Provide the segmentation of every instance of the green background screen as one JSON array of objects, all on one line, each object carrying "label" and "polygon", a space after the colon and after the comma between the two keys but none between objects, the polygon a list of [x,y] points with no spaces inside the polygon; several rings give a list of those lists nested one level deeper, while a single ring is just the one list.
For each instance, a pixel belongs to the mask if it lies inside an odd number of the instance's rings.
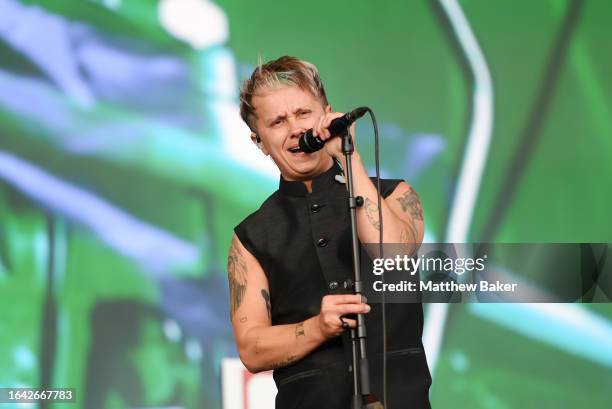
[{"label": "green background screen", "polygon": [[[312,1],[98,0],[0,1],[0,387],[76,387],[78,403],[64,407],[103,408],[220,408],[220,361],[237,355],[230,325],[225,265],[232,229],[278,187],[278,172],[250,141],[249,132],[238,116],[238,87],[259,62],[291,54],[317,65],[333,109],[344,112],[368,104],[377,115],[380,132],[382,177],[405,178],[419,192],[425,213],[427,242],[612,243],[612,3],[605,1],[467,1]],[[466,304],[443,306],[445,317],[440,333],[426,338],[441,348],[429,357],[434,378],[431,394],[433,408],[610,408],[612,384],[612,307],[607,303],[539,305]],[[374,171],[372,127],[366,119],[357,126],[357,144],[369,170]],[[31,407],[58,408],[65,405],[42,403]]]}]

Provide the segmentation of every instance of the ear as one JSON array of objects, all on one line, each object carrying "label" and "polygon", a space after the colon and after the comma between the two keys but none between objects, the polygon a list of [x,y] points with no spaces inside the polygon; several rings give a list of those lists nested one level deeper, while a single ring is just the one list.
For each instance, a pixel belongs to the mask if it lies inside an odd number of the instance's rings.
[{"label": "ear", "polygon": [[258,148],[264,153],[264,155],[268,156],[269,153],[268,152],[265,148],[261,140],[255,132],[251,132],[251,136],[250,136],[253,143],[255,143]]},{"label": "ear", "polygon": [[325,108],[325,113],[330,113],[332,112],[332,108],[331,105],[327,105]]}]

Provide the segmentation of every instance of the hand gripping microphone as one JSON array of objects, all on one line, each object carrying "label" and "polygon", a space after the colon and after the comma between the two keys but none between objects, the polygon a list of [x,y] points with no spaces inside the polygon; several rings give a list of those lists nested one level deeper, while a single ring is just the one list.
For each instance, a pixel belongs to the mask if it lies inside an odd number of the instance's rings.
[{"label": "hand gripping microphone", "polygon": [[[329,130],[332,137],[340,135],[347,130],[350,125],[367,112],[368,108],[366,107],[359,107],[352,111],[343,115],[342,117],[337,118],[332,121],[327,129]],[[299,147],[302,152],[309,153],[315,152],[323,148],[325,143],[320,137],[313,135],[313,129],[308,129],[299,139]]]}]

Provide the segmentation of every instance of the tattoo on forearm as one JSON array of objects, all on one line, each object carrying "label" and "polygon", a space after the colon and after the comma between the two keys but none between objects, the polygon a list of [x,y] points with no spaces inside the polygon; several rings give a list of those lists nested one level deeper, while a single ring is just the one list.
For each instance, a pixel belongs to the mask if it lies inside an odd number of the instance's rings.
[{"label": "tattoo on forearm", "polygon": [[291,364],[297,360],[298,356],[296,355],[292,355],[290,356],[284,360],[277,362],[271,364],[271,367],[274,369],[287,366]]},{"label": "tattoo on forearm", "polygon": [[304,323],[305,322],[301,322],[296,325],[295,332],[295,337],[297,338],[300,336],[305,336]]},{"label": "tattoo on forearm", "polygon": [[404,212],[408,211],[413,219],[423,220],[423,209],[418,195],[416,191],[411,187],[400,197],[396,199],[400,204]]},{"label": "tattoo on forearm", "polygon": [[271,319],[271,304],[269,292],[265,289],[261,289],[261,294],[263,298],[265,301],[267,311],[269,319]]},{"label": "tattoo on forearm", "polygon": [[370,223],[376,230],[380,230],[380,222],[378,212],[378,207],[373,201],[366,197],[364,206],[367,217]]},{"label": "tattoo on forearm", "polygon": [[233,239],[231,245],[228,257],[228,265],[227,265],[230,296],[230,306],[231,316],[232,318],[240,306],[245,294],[247,283],[247,265],[235,239]]}]

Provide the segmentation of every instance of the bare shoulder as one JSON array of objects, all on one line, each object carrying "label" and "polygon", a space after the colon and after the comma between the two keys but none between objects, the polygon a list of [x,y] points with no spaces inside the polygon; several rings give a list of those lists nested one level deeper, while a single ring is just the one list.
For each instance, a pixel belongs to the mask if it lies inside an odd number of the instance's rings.
[{"label": "bare shoulder", "polygon": [[234,234],[229,248],[227,266],[230,301],[230,315],[234,326],[246,328],[252,325],[269,325],[271,316],[269,288],[267,278],[259,262],[239,240],[238,236]]},{"label": "bare shoulder", "polygon": [[400,214],[402,213],[414,220],[418,220],[422,222],[424,219],[423,207],[418,194],[414,188],[409,184],[404,181],[400,182],[391,195],[386,198],[386,202],[391,206],[393,210]]},{"label": "bare shoulder", "polygon": [[401,182],[395,189],[392,194],[387,197],[385,201],[391,210],[404,225],[400,233],[400,243],[411,243],[420,245],[424,237],[424,213],[422,204],[418,194],[414,188],[409,184],[405,182]]},{"label": "bare shoulder", "polygon": [[248,280],[248,269],[245,254],[248,253],[236,235],[234,235],[231,242],[228,256],[227,267],[230,297],[230,309],[232,318],[241,305],[245,293]]}]

